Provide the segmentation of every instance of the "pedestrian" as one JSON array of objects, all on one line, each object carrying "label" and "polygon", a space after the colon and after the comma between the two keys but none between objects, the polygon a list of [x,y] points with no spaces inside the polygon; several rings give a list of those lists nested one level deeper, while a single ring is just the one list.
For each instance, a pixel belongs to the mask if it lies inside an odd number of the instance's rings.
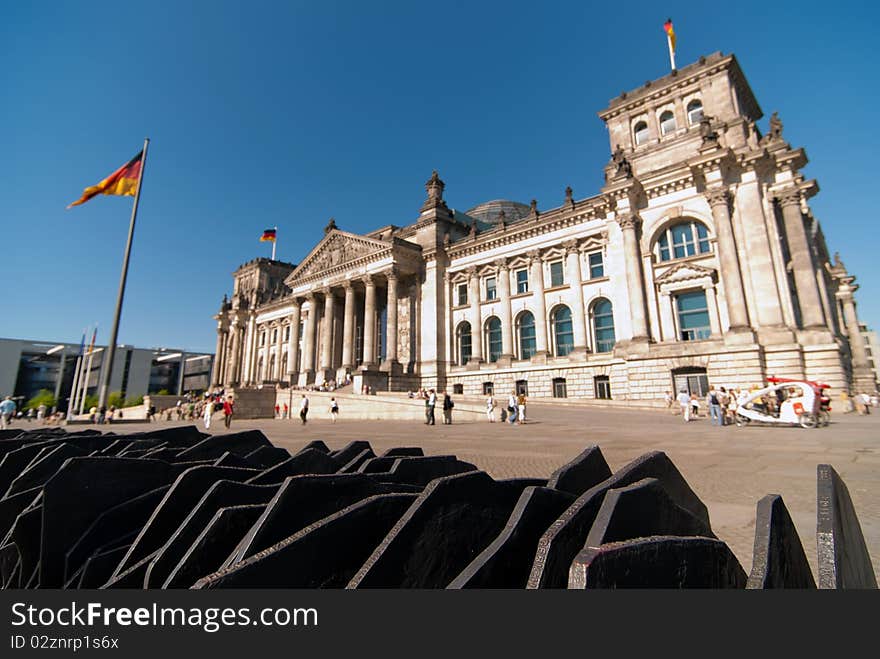
[{"label": "pedestrian", "polygon": [[678,400],[682,413],[685,422],[689,422],[691,414],[691,398],[685,389],[682,389],[678,396]]},{"label": "pedestrian", "polygon": [[204,404],[203,418],[205,427],[206,430],[210,428],[210,425],[213,412],[214,403],[209,398]]},{"label": "pedestrian", "polygon": [[16,410],[16,405],[10,396],[6,396],[2,402],[0,402],[0,429],[7,429],[12,418]]},{"label": "pedestrian", "polygon": [[336,402],[335,397],[331,397],[330,405],[329,410],[331,417],[333,423],[336,423],[338,415],[339,410],[337,400]]},{"label": "pedestrian", "polygon": [[448,392],[444,392],[443,405],[443,421],[444,425],[452,425],[452,411],[454,404]]},{"label": "pedestrian", "polygon": [[666,391],[664,398],[667,410],[671,410],[674,415],[676,413],[673,409],[674,398],[670,391]]},{"label": "pedestrian", "polygon": [[517,398],[517,422],[519,426],[525,423],[526,419],[525,413],[526,409],[526,396],[524,392],[521,392]]},{"label": "pedestrian", "polygon": [[226,429],[230,428],[232,419],[234,414],[234,405],[233,396],[229,395],[223,403],[224,425]]},{"label": "pedestrian", "polygon": [[693,417],[699,419],[699,400],[696,395],[692,393],[690,401],[691,404]]},{"label": "pedestrian", "polygon": [[486,403],[487,408],[486,411],[488,420],[491,424],[495,422],[495,410],[496,404],[493,395],[490,393],[487,398]]},{"label": "pedestrian", "polygon": [[862,392],[861,396],[861,400],[864,410],[864,414],[869,415],[870,414],[871,400],[870,396],[866,392]]},{"label": "pedestrian", "polygon": [[426,425],[435,425],[435,416],[434,416],[437,397],[434,389],[430,389],[426,399]]},{"label": "pedestrian", "polygon": [[280,405],[277,402],[274,407],[274,411],[275,413],[274,415],[276,419],[280,419],[281,417],[280,411],[281,411]]},{"label": "pedestrian", "polygon": [[[37,409],[37,421],[44,421],[46,417],[47,407],[45,404],[40,404]],[[92,422],[94,419],[94,412],[92,412]]]},{"label": "pedestrian", "polygon": [[516,422],[517,416],[517,407],[518,401],[515,392],[511,392],[508,398],[507,407],[507,418],[508,422],[512,425]]},{"label": "pedestrian", "polygon": [[712,425],[723,426],[723,421],[721,407],[720,392],[715,389],[714,385],[711,385],[706,398],[707,404]]},{"label": "pedestrian", "polygon": [[299,414],[301,421],[302,425],[306,425],[307,421],[307,417],[309,409],[309,400],[306,394],[302,394],[302,397],[300,403],[300,410]]},{"label": "pedestrian", "polygon": [[282,418],[284,419],[288,419],[289,417],[289,407],[287,403],[283,403],[283,413]]}]

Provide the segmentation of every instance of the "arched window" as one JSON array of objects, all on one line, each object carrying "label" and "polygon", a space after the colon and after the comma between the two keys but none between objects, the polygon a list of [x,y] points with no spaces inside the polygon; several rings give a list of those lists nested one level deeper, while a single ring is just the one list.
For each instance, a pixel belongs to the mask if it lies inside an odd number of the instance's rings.
[{"label": "arched window", "polygon": [[561,305],[554,310],[551,316],[551,326],[553,331],[555,352],[555,356],[564,356],[569,354],[573,349],[573,328],[571,315],[571,311],[567,306]]},{"label": "arched window", "polygon": [[457,352],[459,365],[466,365],[469,361],[471,357],[472,340],[471,331],[471,325],[467,320],[459,324],[456,333],[458,348]]},{"label": "arched window", "polygon": [[690,125],[698,124],[703,119],[703,105],[699,99],[694,99],[688,103],[686,108],[688,121]]},{"label": "arched window", "polygon": [[702,223],[695,221],[685,221],[673,225],[664,230],[657,241],[657,255],[660,262],[711,252],[711,245],[709,241],[708,230]]},{"label": "arched window", "polygon": [[648,141],[648,124],[644,121],[638,121],[634,126],[633,131],[635,144],[638,146],[644,144]]},{"label": "arched window", "polygon": [[496,362],[500,357],[502,353],[502,330],[500,318],[492,316],[485,324],[485,334],[486,352],[489,362]]},{"label": "arched window", "polygon": [[615,344],[615,334],[612,303],[608,300],[603,298],[595,302],[592,309],[593,330],[595,339],[596,353],[611,352]]},{"label": "arched window", "polygon": [[531,312],[525,311],[517,317],[517,334],[519,350],[519,359],[529,359],[536,351],[535,319]]},{"label": "arched window", "polygon": [[661,135],[667,135],[673,133],[677,127],[675,119],[672,111],[668,110],[662,112],[659,119]]}]

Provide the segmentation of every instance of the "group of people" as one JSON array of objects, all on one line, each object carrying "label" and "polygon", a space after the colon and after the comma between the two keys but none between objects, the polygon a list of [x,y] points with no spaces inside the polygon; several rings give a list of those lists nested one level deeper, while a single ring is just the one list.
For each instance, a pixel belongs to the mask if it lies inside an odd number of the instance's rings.
[{"label": "group of people", "polygon": [[[524,424],[526,420],[526,395],[522,393],[511,392],[507,399],[507,406],[501,410],[500,417],[500,421],[518,425]],[[488,422],[495,423],[495,411],[497,404],[494,396],[490,393],[486,400],[486,411]]]},{"label": "group of people", "polygon": [[736,419],[736,411],[743,394],[739,388],[729,390],[724,387],[715,388],[713,384],[702,400],[694,393],[690,393],[685,389],[680,390],[677,396],[673,396],[672,392],[666,390],[665,397],[666,408],[676,415],[681,414],[685,423],[700,417],[702,407],[704,403],[712,424],[721,426],[734,424]]},{"label": "group of people", "polygon": [[866,392],[858,392],[850,393],[843,390],[840,397],[844,413],[850,413],[854,411],[861,415],[866,415],[871,413],[871,408],[880,406],[880,397],[877,392],[870,394]]}]

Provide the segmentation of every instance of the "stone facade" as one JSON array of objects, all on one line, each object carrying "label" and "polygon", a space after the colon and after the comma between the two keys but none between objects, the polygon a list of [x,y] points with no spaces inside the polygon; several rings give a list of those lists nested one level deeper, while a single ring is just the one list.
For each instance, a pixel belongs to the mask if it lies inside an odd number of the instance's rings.
[{"label": "stone facade", "polygon": [[228,386],[309,385],[352,377],[356,384],[391,390],[435,387],[467,395],[504,394],[519,388],[536,397],[608,398],[641,403],[662,399],[664,392],[684,388],[702,393],[708,381],[720,386],[749,387],[772,375],[823,380],[835,388],[873,389],[875,384],[859,332],[854,297],[857,287],[838,256],[830,261],[822,229],[807,203],[819,187],[800,172],[807,162],[805,152],[784,140],[782,123],[774,112],[766,136],[755,125],[763,114],[734,56],[717,53],[614,99],[599,115],[609,131],[611,155],[600,194],[577,200],[569,186],[561,206],[540,211],[538,205],[494,200],[463,213],[449,209],[444,199],[445,184],[435,171],[425,185],[427,197],[415,221],[358,235],[340,230],[331,219],[323,239],[298,266],[259,258],[236,270],[233,294],[217,315],[218,342],[214,382]]}]

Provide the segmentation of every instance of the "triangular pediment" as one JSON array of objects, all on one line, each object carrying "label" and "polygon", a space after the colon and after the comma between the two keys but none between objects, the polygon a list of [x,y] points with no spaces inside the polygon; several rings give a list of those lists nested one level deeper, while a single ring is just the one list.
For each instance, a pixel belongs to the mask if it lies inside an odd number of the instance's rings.
[{"label": "triangular pediment", "polygon": [[716,270],[691,263],[682,263],[671,268],[655,279],[657,284],[668,284],[708,278],[714,280]]},{"label": "triangular pediment", "polygon": [[392,248],[391,243],[362,236],[335,229],[327,234],[306,257],[287,279],[288,283],[307,278],[334,269],[347,263],[353,262],[372,255],[386,252]]}]

